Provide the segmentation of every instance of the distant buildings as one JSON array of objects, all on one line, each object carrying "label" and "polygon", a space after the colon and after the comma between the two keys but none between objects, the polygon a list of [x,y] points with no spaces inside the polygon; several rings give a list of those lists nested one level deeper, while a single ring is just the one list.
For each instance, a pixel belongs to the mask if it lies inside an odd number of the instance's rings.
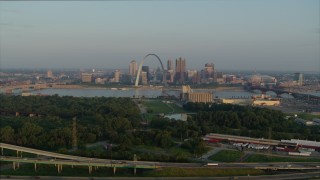
[{"label": "distant buildings", "polygon": [[188,102],[195,102],[208,103],[212,103],[213,99],[213,97],[212,93],[208,92],[194,92],[190,93],[187,93],[185,101],[186,100]]},{"label": "distant buildings", "polygon": [[135,78],[137,74],[138,69],[138,65],[136,61],[134,60],[132,60],[129,65],[129,75],[131,75],[133,79],[134,78]]},{"label": "distant buildings", "polygon": [[260,96],[255,96],[251,99],[253,100],[252,105],[257,106],[279,106],[280,104],[280,99],[278,98],[272,98],[269,96],[267,96],[263,94]]},{"label": "distant buildings", "polygon": [[214,64],[212,63],[207,63],[205,64],[204,73],[204,77],[207,78],[214,78]]},{"label": "distant buildings", "polygon": [[149,66],[142,66],[142,72],[145,72],[146,73],[147,81],[148,83],[150,81],[151,77],[150,78],[150,73]]},{"label": "distant buildings", "polygon": [[114,75],[114,81],[115,83],[119,83],[120,81],[120,71],[119,70],[115,70]]},{"label": "distant buildings", "polygon": [[168,59],[167,64],[167,69],[168,71],[173,70],[174,70],[173,67],[174,69],[173,65],[173,61],[170,59]]},{"label": "distant buildings", "polygon": [[92,74],[90,73],[82,73],[81,76],[82,82],[87,83],[91,83],[92,81]]},{"label": "distant buildings", "polygon": [[181,97],[182,100],[188,102],[195,102],[208,103],[212,103],[213,101],[213,94],[210,92],[193,92],[190,86],[182,86],[182,90]]},{"label": "distant buildings", "polygon": [[275,77],[264,75],[252,75],[247,78],[247,82],[253,86],[275,86],[277,82],[277,79]]},{"label": "distant buildings", "polygon": [[301,73],[295,73],[294,76],[294,80],[298,86],[302,86],[303,84],[303,80],[304,82],[303,78],[303,74]]},{"label": "distant buildings", "polygon": [[147,72],[143,71],[141,73],[141,81],[143,85],[147,85],[148,83]]},{"label": "distant buildings", "polygon": [[177,82],[181,84],[184,83],[185,79],[186,67],[186,60],[180,57],[177,59],[176,60],[175,78],[175,82]]},{"label": "distant buildings", "polygon": [[267,96],[263,94],[260,96],[254,96],[250,98],[224,98],[220,99],[221,102],[227,104],[232,104],[245,105],[262,106],[279,106],[280,104],[280,99],[278,98],[272,98],[269,96]]},{"label": "distant buildings", "polygon": [[53,73],[51,70],[48,70],[47,73],[47,77],[50,78],[54,78]]}]

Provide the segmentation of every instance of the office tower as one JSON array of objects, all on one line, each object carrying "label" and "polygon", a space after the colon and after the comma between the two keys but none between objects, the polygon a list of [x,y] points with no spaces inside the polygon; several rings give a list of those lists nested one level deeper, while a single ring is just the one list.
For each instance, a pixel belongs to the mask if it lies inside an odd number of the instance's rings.
[{"label": "office tower", "polygon": [[143,85],[149,84],[148,83],[147,72],[143,71],[141,73],[141,81]]},{"label": "office tower", "polygon": [[136,77],[138,69],[138,65],[136,61],[134,60],[132,60],[129,65],[129,73],[132,77]]},{"label": "office tower", "polygon": [[170,59],[168,59],[167,64],[167,68],[168,72],[169,70],[173,70],[173,61]]},{"label": "office tower", "polygon": [[294,76],[294,81],[298,82],[297,83],[297,85],[302,86],[303,84],[303,80],[304,82],[303,78],[303,74],[301,73],[295,73]]},{"label": "office tower", "polygon": [[119,70],[115,70],[114,75],[114,82],[120,82],[120,71]]},{"label": "office tower", "polygon": [[205,75],[205,78],[213,78],[214,76],[214,64],[212,63],[207,63],[206,62],[204,71]]},{"label": "office tower", "polygon": [[162,81],[164,77],[163,78],[163,73],[160,68],[159,66],[156,70],[154,78],[154,80],[161,82]]},{"label": "office tower", "polygon": [[53,78],[54,76],[53,77],[53,72],[50,70],[48,70],[47,73],[47,77],[49,78]]},{"label": "office tower", "polygon": [[149,66],[142,66],[142,72],[146,72],[147,80],[150,81],[151,75],[150,76]]},{"label": "office tower", "polygon": [[180,57],[177,59],[176,60],[176,68],[175,73],[176,71],[176,77],[175,75],[176,82],[183,83],[184,83],[185,79],[186,67],[186,63],[185,59],[184,59]]}]

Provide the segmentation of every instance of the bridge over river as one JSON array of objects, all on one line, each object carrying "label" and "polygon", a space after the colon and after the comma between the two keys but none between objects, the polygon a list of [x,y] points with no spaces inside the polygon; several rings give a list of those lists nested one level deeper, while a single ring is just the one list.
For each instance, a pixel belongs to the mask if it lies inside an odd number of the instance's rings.
[{"label": "bridge over river", "polygon": [[272,88],[256,86],[246,86],[245,89],[249,91],[259,90],[260,91],[264,94],[267,92],[272,92],[276,94],[277,96],[281,96],[283,94],[288,94],[297,99],[305,100],[313,104],[315,104],[320,105],[320,97],[315,95],[301,93],[299,92],[290,91],[282,89],[276,88]]}]

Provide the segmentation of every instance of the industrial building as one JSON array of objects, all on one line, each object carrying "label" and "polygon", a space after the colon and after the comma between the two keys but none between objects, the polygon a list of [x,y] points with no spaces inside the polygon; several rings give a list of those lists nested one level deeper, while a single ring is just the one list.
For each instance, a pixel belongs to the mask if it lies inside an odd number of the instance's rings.
[{"label": "industrial building", "polygon": [[260,138],[255,138],[240,136],[211,133],[203,137],[203,140],[209,143],[217,143],[222,142],[229,143],[233,145],[238,147],[242,147],[251,148],[259,150],[263,149],[268,150],[273,150],[289,152],[297,152],[300,154],[288,154],[291,155],[299,155],[304,156],[312,154],[310,153],[304,153],[304,151],[310,151],[308,152],[316,151],[320,151],[320,142],[315,141],[301,140],[296,139],[286,140],[280,140],[282,141],[277,140]]},{"label": "industrial building", "polygon": [[213,94],[210,92],[193,92],[189,85],[185,85],[187,86],[182,86],[181,99],[182,100],[186,102],[193,102],[208,103],[212,103],[213,101]]},{"label": "industrial building", "polygon": [[260,96],[253,96],[250,98],[225,98],[221,99],[221,102],[227,104],[248,105],[259,106],[279,106],[280,104],[280,99],[278,98],[273,98],[269,96],[263,94]]}]

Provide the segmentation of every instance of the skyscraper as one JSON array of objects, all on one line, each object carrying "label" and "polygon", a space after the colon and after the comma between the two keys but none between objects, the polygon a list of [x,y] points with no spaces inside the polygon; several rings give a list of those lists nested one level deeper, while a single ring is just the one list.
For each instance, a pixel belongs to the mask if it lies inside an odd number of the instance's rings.
[{"label": "skyscraper", "polygon": [[129,73],[132,77],[136,77],[138,69],[138,65],[135,60],[132,60],[129,65]]},{"label": "skyscraper", "polygon": [[115,70],[114,75],[114,82],[120,82],[120,71],[119,70]]},{"label": "skyscraper", "polygon": [[168,59],[167,64],[167,70],[173,70],[173,61],[170,59]]},{"label": "skyscraper", "polygon": [[303,84],[303,74],[301,73],[295,73],[294,76],[294,81],[296,81],[298,85],[298,86],[302,86]]},{"label": "skyscraper", "polygon": [[150,81],[151,77],[149,69],[149,66],[142,66],[142,72],[146,72],[147,80]]},{"label": "skyscraper", "polygon": [[205,70],[204,68],[205,72],[205,78],[213,78],[214,76],[214,64],[212,63],[206,63],[205,66]]},{"label": "skyscraper", "polygon": [[47,77],[49,78],[53,78],[54,76],[53,77],[53,72],[50,70],[48,70],[47,73]]},{"label": "skyscraper", "polygon": [[177,59],[176,60],[176,68],[175,73],[176,71],[176,77],[175,75],[176,82],[183,83],[184,83],[185,79],[186,67],[186,63],[185,59],[184,59],[180,57]]},{"label": "skyscraper", "polygon": [[147,73],[148,72],[142,71],[141,74],[141,81],[143,85],[147,85],[148,84]]}]

